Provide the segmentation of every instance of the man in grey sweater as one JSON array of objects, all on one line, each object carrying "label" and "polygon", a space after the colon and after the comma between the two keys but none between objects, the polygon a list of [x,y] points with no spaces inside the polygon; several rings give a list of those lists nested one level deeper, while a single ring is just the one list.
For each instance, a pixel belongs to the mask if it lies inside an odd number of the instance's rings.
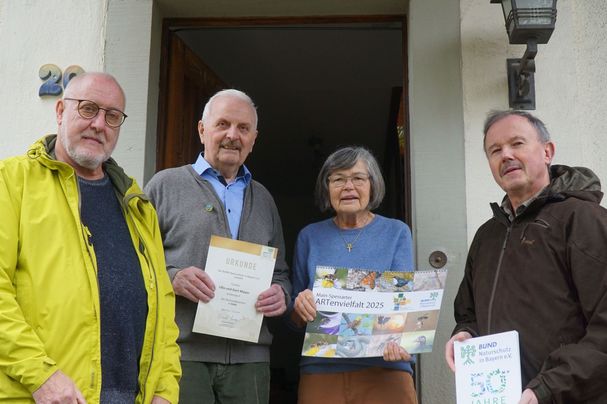
[{"label": "man in grey sweater", "polygon": [[204,270],[211,234],[279,248],[271,287],[259,295],[255,308],[266,317],[280,316],[285,312],[291,288],[287,265],[284,258],[284,242],[280,218],[274,201],[267,189],[253,179],[244,162],[252,150],[257,134],[257,113],[252,100],[245,94],[236,90],[223,90],[213,96],[205,106],[202,117],[198,124],[199,134],[204,151],[194,164],[161,171],[152,178],[145,188],[157,210],[164,244],[167,267],[176,295],[176,320],[180,329],[179,343],[181,348],[183,373],[180,389],[180,403],[267,403],[269,399],[269,349],[272,339],[264,318],[258,344],[195,333],[192,329],[198,301],[207,302],[214,298],[215,283]]}]

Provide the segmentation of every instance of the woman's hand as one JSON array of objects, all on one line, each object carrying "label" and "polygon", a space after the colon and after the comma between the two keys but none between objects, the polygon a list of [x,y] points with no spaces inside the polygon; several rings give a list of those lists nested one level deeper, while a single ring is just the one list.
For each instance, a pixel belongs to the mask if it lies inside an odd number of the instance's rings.
[{"label": "woman's hand", "polygon": [[[296,321],[302,326],[307,322],[313,321],[316,316],[316,305],[314,299],[313,292],[309,289],[305,289],[297,295],[295,299],[294,306],[294,312],[297,316],[300,321]],[[292,318],[294,321],[296,320]]]},{"label": "woman's hand", "polygon": [[389,342],[386,346],[385,351],[384,349],[383,357],[385,361],[411,361],[411,355],[402,347],[394,342]]}]

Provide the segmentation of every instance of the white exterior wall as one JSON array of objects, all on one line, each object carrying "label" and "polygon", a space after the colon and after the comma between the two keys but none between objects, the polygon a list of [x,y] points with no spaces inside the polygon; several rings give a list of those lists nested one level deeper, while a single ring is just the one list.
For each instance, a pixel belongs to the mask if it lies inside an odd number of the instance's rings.
[{"label": "white exterior wall", "polygon": [[78,65],[87,71],[102,71],[105,40],[105,24],[104,20],[106,1],[59,0],[33,1],[0,0],[0,75],[3,79],[0,88],[2,103],[0,110],[0,122],[2,122],[2,133],[0,137],[0,158],[24,153],[33,142],[45,134],[57,132],[54,108],[55,101],[60,97],[48,96],[41,98],[37,95],[43,81],[38,78],[39,68],[45,64],[54,64],[63,70],[71,65]]},{"label": "white exterior wall", "polygon": [[142,184],[146,168],[151,175],[155,167],[156,130],[161,21],[151,0],[124,1],[110,0],[36,0],[30,1],[0,0],[0,33],[2,52],[0,59],[0,72],[4,79],[0,92],[4,101],[0,113],[0,121],[4,126],[0,141],[0,158],[23,154],[32,143],[43,135],[57,132],[54,109],[55,101],[62,96],[38,97],[38,90],[43,81],[38,78],[38,70],[43,64],[53,63],[63,70],[70,65],[79,65],[86,71],[106,71],[114,75],[124,88],[127,98],[126,112],[129,116],[122,127],[119,141],[113,156],[125,170]]},{"label": "white exterior wall", "polygon": [[[553,163],[590,167],[603,182],[603,187],[607,186],[607,144],[606,140],[607,128],[607,98],[603,95],[607,88],[607,26],[607,2],[600,0],[570,1],[562,0],[557,2],[558,15],[555,30],[548,44],[539,46],[536,58],[536,110],[531,112],[540,117],[546,124],[556,145],[556,155]],[[464,109],[467,213],[468,243],[477,229],[490,216],[489,201],[501,201],[503,193],[493,180],[482,150],[482,125],[487,112],[491,109],[508,109],[506,67],[506,58],[521,58],[525,49],[525,45],[509,45],[500,5],[490,4],[488,0],[461,0],[462,73],[464,90]]]},{"label": "white exterior wall", "polygon": [[144,177],[149,178],[155,172],[157,112],[159,87],[159,74],[161,31],[161,20],[152,0],[109,0],[107,19],[106,55],[104,62],[104,70],[114,75],[124,88],[127,98],[127,107],[126,112],[129,116],[121,131],[120,140],[113,156],[120,165],[143,186]]}]

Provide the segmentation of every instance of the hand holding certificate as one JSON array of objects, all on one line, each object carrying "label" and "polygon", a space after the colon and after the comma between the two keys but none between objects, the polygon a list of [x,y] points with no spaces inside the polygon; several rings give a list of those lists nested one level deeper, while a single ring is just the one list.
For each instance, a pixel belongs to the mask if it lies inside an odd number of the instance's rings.
[{"label": "hand holding certificate", "polygon": [[[258,342],[263,317],[263,313],[257,311],[258,298],[261,293],[267,291],[267,299],[276,300],[273,291],[269,290],[277,254],[276,248],[220,237],[212,235],[206,264],[205,271],[215,283],[215,297],[207,303],[199,302],[193,328],[194,332],[253,342]],[[270,310],[274,306],[269,302]]]}]

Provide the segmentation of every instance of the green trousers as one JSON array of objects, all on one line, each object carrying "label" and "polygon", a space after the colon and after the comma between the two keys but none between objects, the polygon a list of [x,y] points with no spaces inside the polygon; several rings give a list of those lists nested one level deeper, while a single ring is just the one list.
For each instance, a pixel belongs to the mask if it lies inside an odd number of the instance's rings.
[{"label": "green trousers", "polygon": [[265,362],[226,365],[222,364],[186,361],[182,361],[182,376],[180,384],[180,404],[267,404],[269,400],[270,376],[269,363]]}]

